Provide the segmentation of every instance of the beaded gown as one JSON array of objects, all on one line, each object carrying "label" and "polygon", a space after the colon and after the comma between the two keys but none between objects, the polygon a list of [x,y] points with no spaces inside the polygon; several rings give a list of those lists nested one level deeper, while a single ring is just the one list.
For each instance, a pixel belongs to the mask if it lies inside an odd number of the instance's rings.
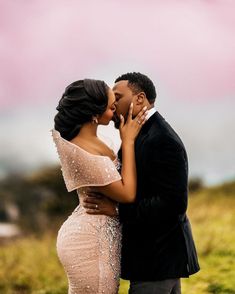
[{"label": "beaded gown", "polygon": [[61,164],[61,168],[66,187],[68,191],[77,190],[80,204],[62,225],[58,233],[57,240],[57,253],[67,275],[69,283],[69,294],[99,293],[112,294],[117,294],[119,286],[121,243],[121,227],[117,217],[110,217],[103,215],[88,215],[83,207],[83,200],[86,195],[87,189],[92,186],[104,186],[121,179],[119,172],[120,164],[117,158],[113,161],[107,156],[94,155],[88,152],[76,145],[62,138],[59,132],[53,129],[52,136],[55,143]]}]

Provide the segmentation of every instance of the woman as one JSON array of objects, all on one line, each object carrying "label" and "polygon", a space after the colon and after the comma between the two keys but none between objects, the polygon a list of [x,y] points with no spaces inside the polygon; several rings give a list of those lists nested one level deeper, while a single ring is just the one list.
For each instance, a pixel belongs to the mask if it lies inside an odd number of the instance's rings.
[{"label": "woman", "polygon": [[122,163],[121,176],[118,171],[119,163],[115,153],[97,137],[97,125],[108,125],[115,111],[115,96],[111,89],[102,81],[86,79],[74,82],[66,88],[57,108],[58,112],[55,117],[55,128],[52,134],[60,158],[64,180],[68,191],[77,190],[80,204],[64,223],[59,231],[57,239],[57,252],[67,274],[69,282],[69,294],[82,293],[105,293],[109,294],[118,293],[120,269],[120,258],[121,228],[117,217],[109,217],[102,215],[88,215],[83,207],[83,201],[89,187],[96,187],[101,193],[117,202],[134,202],[136,192],[136,172],[134,152],[134,141],[145,121],[146,109],[142,110],[135,119],[132,119],[132,106],[130,107],[129,116],[124,125],[124,119],[121,115],[120,134],[122,141]]}]

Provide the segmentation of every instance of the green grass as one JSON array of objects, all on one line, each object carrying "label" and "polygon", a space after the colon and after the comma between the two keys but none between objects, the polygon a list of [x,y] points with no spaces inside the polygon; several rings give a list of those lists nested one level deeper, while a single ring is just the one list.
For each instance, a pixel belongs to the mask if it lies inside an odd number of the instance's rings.
[{"label": "green grass", "polygon": [[235,197],[225,197],[222,193],[215,196],[214,195],[206,191],[190,198],[190,202],[188,214],[193,228],[194,237],[199,255],[201,270],[199,273],[192,276],[188,279],[183,279],[182,288],[184,293],[200,294],[208,293],[235,294],[235,232],[234,228],[235,224]]},{"label": "green grass", "polygon": [[[220,192],[215,195],[209,191],[205,190],[200,193],[194,195],[190,198],[188,214],[192,225],[195,240],[199,255],[201,271],[187,279],[182,279],[182,289],[184,294],[203,294],[208,293],[235,294],[235,197],[231,197]],[[61,294],[67,293],[67,281],[62,267],[57,258],[55,247],[55,236],[46,233],[41,239],[34,237],[20,239],[0,247],[0,293],[7,294],[21,293],[46,294]],[[121,281],[120,294],[127,293],[128,281]]]}]

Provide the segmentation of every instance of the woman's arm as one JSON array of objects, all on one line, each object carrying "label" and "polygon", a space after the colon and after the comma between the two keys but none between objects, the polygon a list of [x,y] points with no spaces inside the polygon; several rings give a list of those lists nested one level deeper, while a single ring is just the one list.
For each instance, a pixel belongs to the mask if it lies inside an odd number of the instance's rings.
[{"label": "woman's arm", "polygon": [[131,104],[127,120],[125,125],[123,116],[120,116],[121,122],[119,130],[122,141],[122,168],[121,172],[122,180],[114,182],[106,186],[98,187],[97,186],[96,191],[118,202],[127,203],[134,202],[136,195],[137,178],[136,171],[135,156],[134,143],[137,136],[142,126],[146,122],[147,107],[144,107],[136,117],[132,119],[133,104]]}]

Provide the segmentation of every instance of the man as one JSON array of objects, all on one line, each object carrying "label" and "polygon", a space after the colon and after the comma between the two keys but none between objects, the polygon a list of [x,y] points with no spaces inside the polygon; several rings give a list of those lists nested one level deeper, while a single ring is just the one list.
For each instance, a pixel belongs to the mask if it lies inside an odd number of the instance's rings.
[{"label": "man", "polygon": [[[148,77],[140,73],[126,73],[116,79],[113,90],[117,99],[116,118],[120,115],[126,116],[131,102],[134,104],[133,111],[133,117],[146,105],[149,110],[147,121],[142,128],[136,140],[135,145],[137,176],[137,193],[135,203],[119,205],[119,215],[123,228],[121,267],[121,277],[130,281],[130,288],[129,293],[144,294],[176,294],[181,293],[180,286],[180,278],[196,273],[199,269],[198,261],[190,226],[186,213],[188,198],[188,162],[185,148],[180,138],[166,121],[154,108],[156,93],[154,85]],[[100,211],[94,212],[109,215],[115,215],[115,203],[102,198],[87,197],[86,204],[87,211],[91,213],[94,205],[98,204]],[[119,124],[117,118],[114,126],[118,127]],[[121,160],[121,154],[119,150],[119,157]]]}]

